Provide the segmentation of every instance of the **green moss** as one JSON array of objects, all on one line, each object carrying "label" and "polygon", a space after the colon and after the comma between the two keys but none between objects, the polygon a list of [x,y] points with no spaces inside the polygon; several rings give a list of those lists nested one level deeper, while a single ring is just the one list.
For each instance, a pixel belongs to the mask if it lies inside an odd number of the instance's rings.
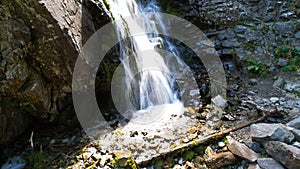
[{"label": "green moss", "polygon": [[189,160],[193,159],[193,158],[195,154],[193,151],[187,151],[184,155],[185,159]]},{"label": "green moss", "polygon": [[196,150],[197,153],[202,154],[204,152],[205,148],[203,145],[201,145],[197,147]]},{"label": "green moss", "polygon": [[163,168],[164,164],[163,160],[160,160],[156,161],[154,165],[156,169],[157,168]]}]

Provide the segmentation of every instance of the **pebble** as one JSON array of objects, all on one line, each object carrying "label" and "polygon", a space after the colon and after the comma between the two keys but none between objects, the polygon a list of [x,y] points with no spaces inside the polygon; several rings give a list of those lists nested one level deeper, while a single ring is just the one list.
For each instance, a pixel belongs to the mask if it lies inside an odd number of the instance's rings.
[{"label": "pebble", "polygon": [[218,95],[212,99],[212,102],[216,105],[224,109],[225,108],[227,104],[227,100],[225,100],[222,96]]},{"label": "pebble", "polygon": [[222,148],[225,146],[225,143],[223,142],[219,142],[218,145],[221,149]]},{"label": "pebble", "polygon": [[172,168],[175,169],[183,169],[183,167],[177,164]]},{"label": "pebble", "polygon": [[287,65],[288,63],[286,59],[284,59],[280,58],[278,61],[278,65],[282,67]]},{"label": "pebble", "polygon": [[248,94],[251,95],[255,95],[255,92],[251,91],[248,91]]},{"label": "pebble", "polygon": [[55,139],[51,139],[49,143],[50,144],[55,144],[56,140]]},{"label": "pebble", "polygon": [[259,165],[251,165],[247,168],[250,169],[260,169]]},{"label": "pebble", "polygon": [[297,141],[292,144],[292,145],[298,148],[300,148],[300,142],[297,142]]},{"label": "pebble", "polygon": [[71,141],[67,138],[65,139],[64,140],[63,138],[62,143],[67,143]]},{"label": "pebble", "polygon": [[183,158],[181,158],[178,160],[178,164],[182,165],[183,163]]},{"label": "pebble", "polygon": [[228,114],[226,114],[225,117],[230,121],[234,121],[235,119],[232,115]]},{"label": "pebble", "polygon": [[258,82],[257,79],[250,79],[249,82],[249,84],[255,86],[253,85],[257,85]]},{"label": "pebble", "polygon": [[277,103],[279,100],[279,98],[277,97],[271,97],[269,100],[273,103]]},{"label": "pebble", "polygon": [[190,96],[192,96],[192,97],[200,94],[199,90],[191,90],[190,92]]}]

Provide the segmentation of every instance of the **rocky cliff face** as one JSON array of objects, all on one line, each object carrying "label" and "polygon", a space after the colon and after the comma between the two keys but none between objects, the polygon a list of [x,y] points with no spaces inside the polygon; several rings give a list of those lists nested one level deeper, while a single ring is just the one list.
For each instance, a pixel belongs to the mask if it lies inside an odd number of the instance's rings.
[{"label": "rocky cliff face", "polygon": [[[70,102],[71,83],[73,67],[84,41],[95,32],[95,26],[100,27],[100,24],[108,21],[102,13],[100,7],[89,1],[75,1],[71,0],[39,1],[34,0],[26,1],[17,0],[12,1],[0,0],[0,29],[1,33],[0,38],[0,64],[0,94],[1,98],[0,121],[0,144],[8,141],[17,136],[20,132],[13,131],[21,131],[26,128],[28,121],[25,120],[31,115],[41,118],[52,119],[62,111]],[[93,20],[92,15],[97,16],[97,20]],[[12,112],[10,107],[15,107]],[[90,11],[86,10],[87,5]]]},{"label": "rocky cliff face", "polygon": [[240,59],[248,56],[252,57],[268,59],[273,56],[275,50],[278,46],[282,45],[300,48],[300,19],[300,6],[299,1],[295,0],[288,1],[266,0],[259,1],[255,0],[238,1],[230,0],[210,0],[206,1],[194,0],[188,1],[180,0],[172,1],[172,2],[160,0],[160,4],[164,7],[164,11],[168,13],[172,13],[180,16],[192,22],[204,31],[211,40],[215,42],[215,45],[220,55],[236,55],[240,57]]}]

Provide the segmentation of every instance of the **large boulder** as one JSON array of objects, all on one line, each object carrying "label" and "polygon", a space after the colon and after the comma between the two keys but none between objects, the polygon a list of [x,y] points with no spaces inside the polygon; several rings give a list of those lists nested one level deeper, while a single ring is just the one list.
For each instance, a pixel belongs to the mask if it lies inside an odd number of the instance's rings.
[{"label": "large boulder", "polygon": [[[19,121],[25,116],[33,116],[51,121],[68,107],[72,107],[71,94],[71,88],[72,72],[77,56],[86,40],[103,24],[108,22],[108,17],[104,15],[100,5],[92,1],[56,0],[25,1],[19,0],[12,1],[0,0],[0,93],[0,97],[6,101],[7,105],[11,105],[10,101],[22,111],[13,111],[15,119],[12,116],[8,106],[0,105],[0,144],[5,143],[20,134],[21,130],[15,131],[20,128],[25,129],[27,125],[27,119],[23,122]],[[7,137],[7,132],[16,135],[12,137]],[[13,126],[19,125],[11,128],[6,126]],[[99,17],[94,20],[93,17]]]}]

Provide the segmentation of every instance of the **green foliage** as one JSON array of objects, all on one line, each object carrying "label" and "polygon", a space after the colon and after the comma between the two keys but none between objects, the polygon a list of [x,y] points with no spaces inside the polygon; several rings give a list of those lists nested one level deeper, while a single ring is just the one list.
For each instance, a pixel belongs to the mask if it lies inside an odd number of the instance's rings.
[{"label": "green foliage", "polygon": [[297,50],[296,48],[285,46],[279,46],[275,49],[274,54],[274,55],[278,60],[278,58],[282,58],[287,59],[288,63],[289,64],[283,67],[282,68],[283,71],[295,71],[300,70],[300,50]]},{"label": "green foliage", "polygon": [[42,149],[39,150],[41,151],[37,151],[33,150],[29,156],[29,165],[34,169],[39,169],[44,168],[44,164],[46,160],[46,155]]},{"label": "green foliage", "polygon": [[160,160],[156,161],[154,166],[156,167],[154,168],[163,168],[164,164],[163,160]]},{"label": "green foliage", "polygon": [[227,142],[227,138],[225,137],[223,137],[222,142],[226,144]]},{"label": "green foliage", "polygon": [[203,145],[201,145],[197,147],[196,150],[197,153],[202,154],[204,152],[205,148]]},{"label": "green foliage", "polygon": [[253,26],[249,28],[252,29],[250,30],[257,31],[257,27]]},{"label": "green foliage", "polygon": [[187,151],[184,155],[185,159],[189,160],[193,159],[193,158],[195,154],[193,151]]},{"label": "green foliage", "polygon": [[267,158],[268,156],[269,155],[264,152],[259,154],[259,158]]},{"label": "green foliage", "polygon": [[290,51],[289,48],[288,48],[285,46],[279,46],[275,49],[274,53],[275,57],[282,58],[287,58],[289,54]]},{"label": "green foliage", "polygon": [[246,60],[244,60],[246,64],[247,68],[247,69],[250,73],[250,76],[254,77],[258,76],[262,76],[265,77],[269,71],[268,70],[268,66],[260,61],[257,61],[252,58],[248,58],[250,57],[246,58],[244,59]]},{"label": "green foliage", "polygon": [[291,92],[296,95],[296,96],[300,98],[300,91],[298,91],[295,90]]},{"label": "green foliage", "polygon": [[255,49],[255,45],[248,43],[246,44],[242,44],[242,45],[245,50],[254,51]]}]

